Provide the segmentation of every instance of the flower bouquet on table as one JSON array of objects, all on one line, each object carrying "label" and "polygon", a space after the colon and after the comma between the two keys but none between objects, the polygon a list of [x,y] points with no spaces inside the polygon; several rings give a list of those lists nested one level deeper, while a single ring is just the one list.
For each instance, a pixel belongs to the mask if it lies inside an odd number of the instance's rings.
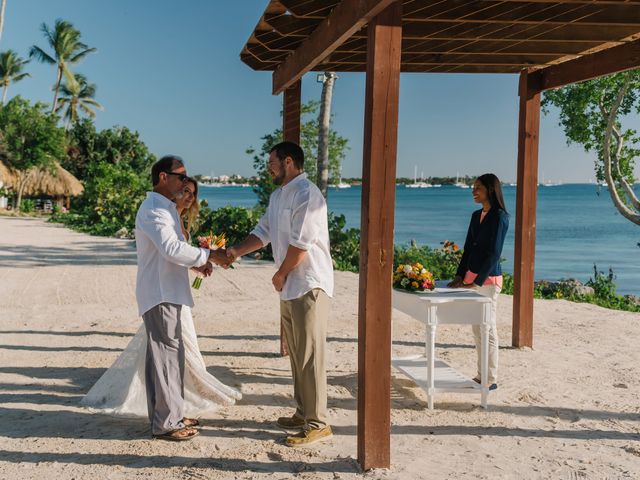
[{"label": "flower bouquet on table", "polygon": [[[197,238],[200,248],[206,248],[212,250],[216,250],[220,248],[224,248],[226,244],[226,239],[224,233],[217,235],[213,235],[211,230],[209,235],[205,237],[199,237]],[[199,289],[201,286],[203,278],[202,274],[198,273],[192,284],[192,288]]]},{"label": "flower bouquet on table", "polygon": [[432,273],[425,269],[423,265],[419,263],[412,264],[402,264],[398,266],[393,276],[393,288],[414,292],[420,292],[431,291],[435,289],[435,281]]}]

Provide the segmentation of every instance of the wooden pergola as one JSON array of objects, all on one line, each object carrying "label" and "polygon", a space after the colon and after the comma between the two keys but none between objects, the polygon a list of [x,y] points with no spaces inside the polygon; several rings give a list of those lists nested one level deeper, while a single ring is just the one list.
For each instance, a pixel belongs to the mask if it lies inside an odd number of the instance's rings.
[{"label": "wooden pergola", "polygon": [[242,61],[255,70],[273,71],[273,94],[284,93],[284,139],[300,142],[301,77],[309,71],[366,72],[361,229],[358,350],[358,461],[364,469],[390,466],[391,294],[399,86],[401,72],[436,73],[492,73],[519,74],[519,113],[513,316],[512,344],[517,348],[533,345],[533,304],[540,95],[542,91],[640,66],[640,0],[283,0],[271,0],[241,54]]}]

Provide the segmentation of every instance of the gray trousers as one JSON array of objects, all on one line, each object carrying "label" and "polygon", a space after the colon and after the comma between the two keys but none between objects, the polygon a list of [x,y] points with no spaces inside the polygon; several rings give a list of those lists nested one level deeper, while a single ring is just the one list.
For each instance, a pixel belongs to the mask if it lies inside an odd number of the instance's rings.
[{"label": "gray trousers", "polygon": [[168,303],[161,303],[143,314],[143,318],[147,335],[147,344],[145,370],[145,377],[148,411],[152,434],[159,435],[184,427],[183,421],[185,348],[182,339],[181,313],[182,305]]}]

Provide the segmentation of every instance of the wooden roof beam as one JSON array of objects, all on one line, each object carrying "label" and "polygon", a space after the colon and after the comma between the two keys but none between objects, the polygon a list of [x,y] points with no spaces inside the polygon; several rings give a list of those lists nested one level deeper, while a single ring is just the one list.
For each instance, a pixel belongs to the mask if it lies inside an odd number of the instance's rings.
[{"label": "wooden roof beam", "polygon": [[341,0],[279,0],[282,5],[293,15],[298,17],[317,18],[324,19],[328,14]]},{"label": "wooden roof beam", "polygon": [[542,41],[565,42],[606,42],[614,40],[620,40],[640,32],[640,28],[631,26],[583,25],[574,24],[556,25],[548,25],[543,22],[533,25],[522,25],[507,23],[503,25],[497,24],[488,24],[472,25],[454,21],[445,21],[435,20],[429,23],[410,21],[406,22],[403,26],[404,39],[476,40],[488,40],[513,42],[520,40],[534,42]]},{"label": "wooden roof beam", "polygon": [[[553,3],[572,4],[584,4],[607,5],[640,5],[640,0],[509,0],[510,1],[516,3],[549,3],[553,1]],[[494,0],[477,0],[480,1],[496,1]]]},{"label": "wooden roof beam", "polygon": [[278,94],[298,80],[307,72],[322,61],[340,45],[363,27],[374,17],[395,1],[393,0],[344,0],[334,8],[326,19],[322,21],[303,43],[277,68],[273,75],[273,94]]},{"label": "wooden roof beam", "polygon": [[427,22],[441,20],[459,21],[465,23],[503,23],[530,24],[542,23],[556,25],[569,23],[583,25],[640,25],[640,8],[635,4],[613,5],[606,6],[592,3],[584,4],[573,4],[552,2],[544,3],[522,3],[511,1],[469,1],[465,2],[453,1],[436,3],[426,0],[416,0],[407,8],[403,17],[405,21]]},{"label": "wooden roof beam", "polygon": [[529,75],[530,80],[541,90],[545,90],[557,88],[570,84],[587,80],[640,67],[640,39],[573,59],[538,70]]}]

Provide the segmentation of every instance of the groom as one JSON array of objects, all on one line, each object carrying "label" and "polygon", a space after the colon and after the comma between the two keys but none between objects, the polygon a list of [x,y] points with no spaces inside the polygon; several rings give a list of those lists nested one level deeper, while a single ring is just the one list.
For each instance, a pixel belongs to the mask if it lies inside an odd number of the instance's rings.
[{"label": "groom", "polygon": [[193,302],[188,277],[188,269],[194,267],[206,275],[210,273],[209,266],[210,261],[226,267],[229,261],[223,250],[211,251],[207,249],[194,247],[185,241],[174,201],[181,193],[188,178],[181,157],[170,155],[159,159],[152,167],[153,192],[148,192],[137,213],[135,233],[138,269],[137,273],[136,294],[139,312],[143,319],[147,334],[147,347],[145,373],[147,400],[152,436],[159,439],[179,441],[188,440],[198,435],[196,420],[183,418],[184,394],[184,370],[185,354],[181,326],[181,312],[183,304],[192,308]]},{"label": "groom", "polygon": [[279,186],[271,195],[267,211],[251,234],[242,243],[227,250],[227,256],[232,259],[245,255],[271,243],[275,262],[278,270],[272,279],[273,286],[280,295],[280,309],[283,328],[290,355],[296,405],[296,410],[293,415],[279,418],[276,424],[285,429],[302,430],[296,434],[287,437],[286,444],[293,447],[307,446],[333,437],[331,428],[327,423],[327,384],[325,360],[326,336],[330,298],[333,293],[333,268],[330,254],[327,209],[325,199],[316,185],[309,181],[303,171],[304,154],[300,146],[292,142],[282,142],[271,148],[268,166],[268,171],[275,184]]}]

